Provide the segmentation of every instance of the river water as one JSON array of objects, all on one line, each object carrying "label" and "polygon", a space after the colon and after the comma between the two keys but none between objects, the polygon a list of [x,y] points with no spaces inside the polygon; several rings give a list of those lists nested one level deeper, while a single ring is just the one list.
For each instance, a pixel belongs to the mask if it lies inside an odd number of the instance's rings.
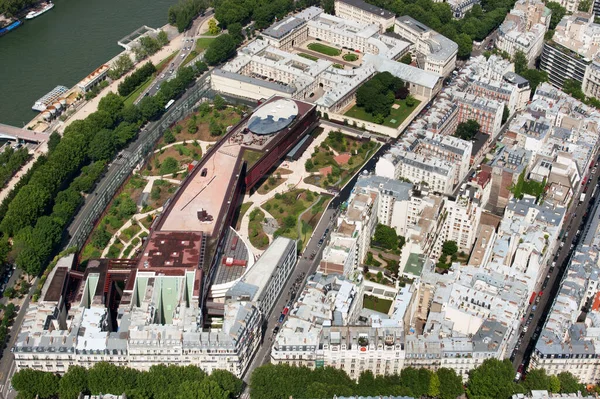
[{"label": "river water", "polygon": [[155,28],[163,26],[167,20],[167,11],[170,5],[174,4],[176,0],[55,0],[55,8],[33,20],[24,21],[23,25],[14,31],[0,37],[0,122],[20,127],[32,119],[37,113],[31,110],[33,103],[57,85],[71,87],[103,63],[117,55],[122,49],[116,42],[143,25]]}]

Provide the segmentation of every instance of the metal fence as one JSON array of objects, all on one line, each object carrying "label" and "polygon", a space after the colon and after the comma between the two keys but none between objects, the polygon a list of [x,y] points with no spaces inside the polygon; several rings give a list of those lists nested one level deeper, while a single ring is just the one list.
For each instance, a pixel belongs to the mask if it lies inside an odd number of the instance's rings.
[{"label": "metal fence", "polygon": [[113,163],[93,193],[88,196],[86,202],[70,225],[71,237],[67,247],[77,246],[80,250],[93,228],[95,222],[113,198],[119,188],[140,162],[150,155],[157,141],[172,124],[183,119],[202,98],[209,95],[210,87],[210,76],[206,74],[178,100],[169,109],[159,121],[151,124],[148,130],[140,132],[139,138],[122,152],[122,156]]}]

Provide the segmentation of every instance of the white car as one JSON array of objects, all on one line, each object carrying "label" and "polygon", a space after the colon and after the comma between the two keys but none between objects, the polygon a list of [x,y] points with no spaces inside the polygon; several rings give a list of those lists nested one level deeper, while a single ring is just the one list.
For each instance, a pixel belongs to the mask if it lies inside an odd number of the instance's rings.
[{"label": "white car", "polygon": [[184,58],[186,54],[184,53],[182,53],[180,57],[183,58]]}]

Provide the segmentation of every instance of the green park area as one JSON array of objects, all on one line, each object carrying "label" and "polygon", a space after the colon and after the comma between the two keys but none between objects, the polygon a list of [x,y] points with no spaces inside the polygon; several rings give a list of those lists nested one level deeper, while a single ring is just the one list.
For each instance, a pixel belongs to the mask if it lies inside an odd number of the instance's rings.
[{"label": "green park area", "polygon": [[[310,224],[311,219],[308,216],[300,220],[301,225],[298,227],[298,221],[300,217],[312,204],[316,202],[315,206],[320,207],[316,211],[322,211],[324,202],[320,200],[319,195],[307,190],[297,189],[281,194],[277,193],[263,205],[263,209],[270,213],[276,220],[279,227],[273,234],[275,237],[281,235],[293,239],[298,239],[307,235],[310,237],[310,233],[315,226]],[[316,226],[318,219],[314,221]]]},{"label": "green park area", "polygon": [[359,56],[353,53],[345,53],[342,58],[346,61],[350,62],[354,62],[354,61],[358,60]]},{"label": "green park area", "polygon": [[179,122],[166,131],[156,147],[159,148],[172,143],[184,141],[192,142],[196,140],[211,142],[216,142],[226,131],[228,126],[233,126],[241,120],[241,115],[246,111],[244,106],[237,107],[227,106],[224,101],[220,96],[216,96],[212,106],[206,102],[201,103],[196,111]]},{"label": "green park area", "polygon": [[378,148],[378,144],[375,142],[356,138],[343,134],[339,131],[331,131],[320,146],[316,147],[312,155],[305,163],[305,170],[312,174],[303,180],[307,183],[315,185],[323,188],[332,187],[342,187]]},{"label": "green park area", "polygon": [[319,58],[305,53],[298,53],[299,56],[313,61],[317,61],[318,59]]},{"label": "green park area", "polygon": [[395,100],[394,104],[398,106],[397,108],[391,108],[389,115],[385,118],[383,123],[379,123],[377,116],[367,112],[364,108],[356,105],[346,112],[345,115],[356,119],[363,120],[369,122],[381,124],[386,127],[397,128],[413,111],[419,104],[419,100],[413,98],[410,107],[407,103],[407,99],[401,100]]},{"label": "green park area", "polygon": [[269,244],[269,238],[263,230],[262,223],[265,219],[265,213],[261,209],[255,208],[249,215],[249,239],[251,244],[258,249],[263,250],[267,248]]},{"label": "green park area", "polygon": [[397,128],[418,106],[420,101],[411,96],[408,89],[403,81],[387,72],[377,74],[357,90],[356,101],[356,105],[345,113],[347,116],[393,128]]},{"label": "green park area", "polygon": [[387,314],[392,304],[392,300],[384,299],[369,295],[364,295],[363,302],[363,308],[370,309],[382,313]]},{"label": "green park area", "polygon": [[309,44],[308,44],[307,48],[313,51],[321,53],[325,55],[332,56],[338,56],[342,53],[339,49],[319,43],[311,43]]}]

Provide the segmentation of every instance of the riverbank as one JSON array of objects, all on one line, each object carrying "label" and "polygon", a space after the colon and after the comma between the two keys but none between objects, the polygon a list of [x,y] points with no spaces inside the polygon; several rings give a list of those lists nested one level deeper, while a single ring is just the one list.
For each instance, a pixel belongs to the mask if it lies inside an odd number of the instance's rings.
[{"label": "riverbank", "polygon": [[163,26],[167,21],[167,11],[173,0],[153,0],[151,8],[142,0],[131,0],[124,2],[117,0],[90,1],[70,0],[54,0],[56,6],[50,11],[34,19],[27,21],[15,31],[0,38],[0,51],[2,62],[2,78],[0,84],[0,122],[11,125],[21,127],[38,114],[30,109],[35,101],[58,85],[71,87],[95,69],[124,50],[116,43],[122,38],[144,25],[155,27]]}]

